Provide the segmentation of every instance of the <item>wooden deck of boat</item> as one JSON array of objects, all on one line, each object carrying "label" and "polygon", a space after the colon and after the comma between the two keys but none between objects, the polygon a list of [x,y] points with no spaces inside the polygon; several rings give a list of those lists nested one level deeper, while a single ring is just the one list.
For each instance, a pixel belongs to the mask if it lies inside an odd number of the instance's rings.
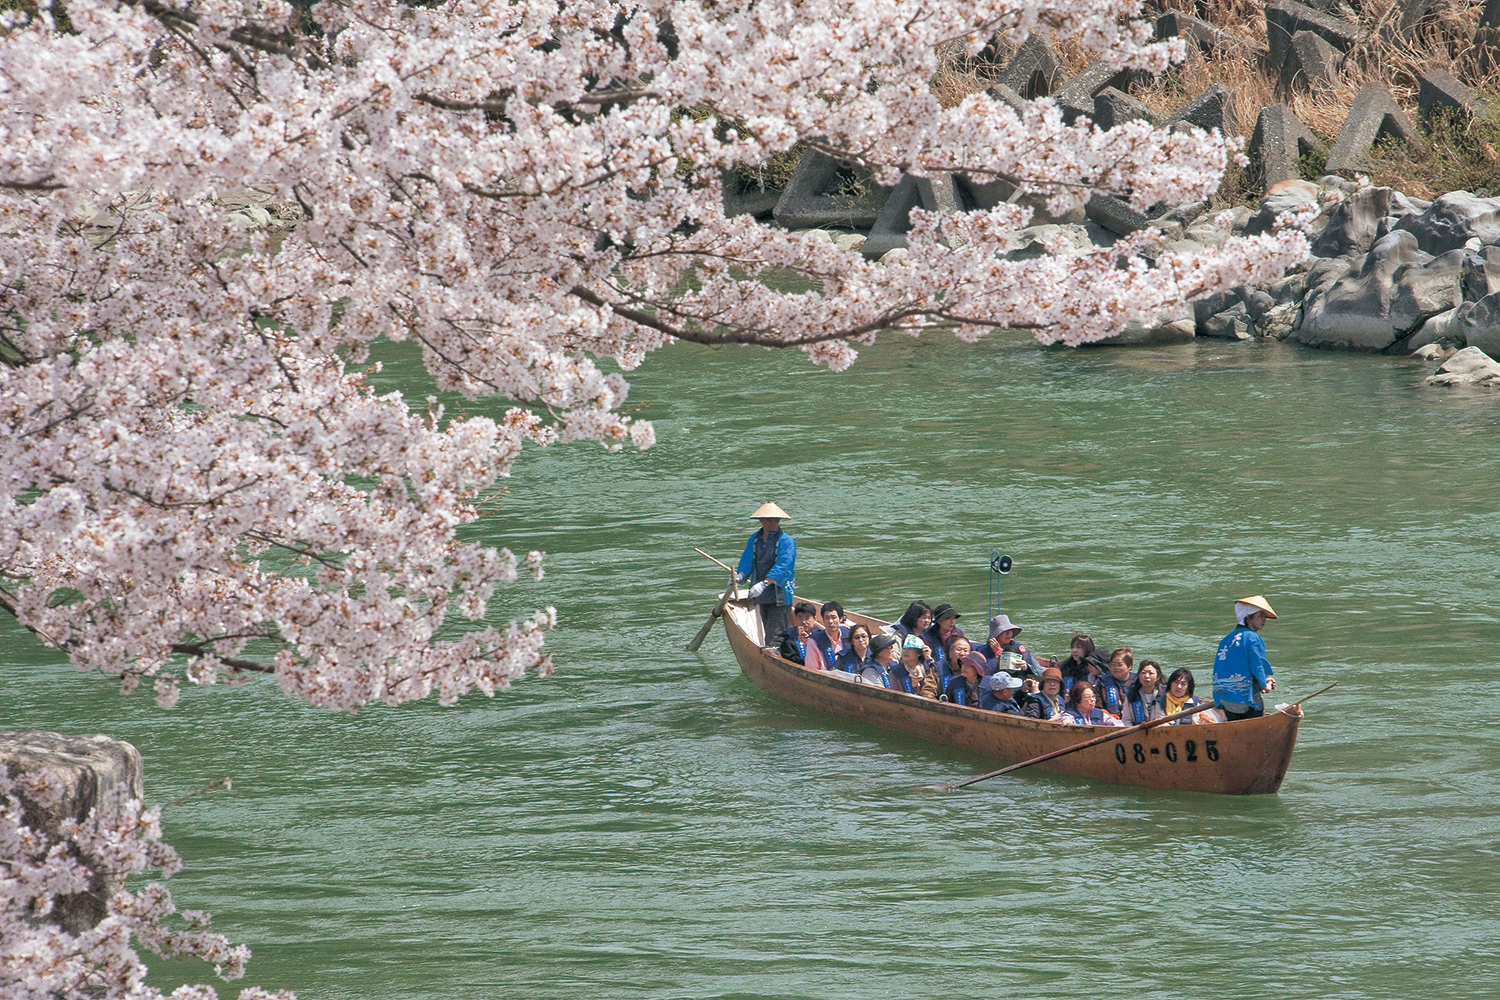
[{"label": "wooden deck of boat", "polygon": [[[743,673],[761,690],[788,702],[989,756],[1001,762],[1026,760],[1110,732],[1106,728],[1063,725],[931,700],[846,679],[847,674],[810,669],[781,658],[775,650],[763,647],[758,611],[731,603],[724,608],[726,632]],[[1271,711],[1261,718],[1208,725],[1159,726],[1037,765],[1041,769],[1115,783],[1224,794],[1273,794],[1280,788],[1291,759],[1300,719],[1287,713]],[[849,618],[875,628],[885,623],[852,613]]]}]

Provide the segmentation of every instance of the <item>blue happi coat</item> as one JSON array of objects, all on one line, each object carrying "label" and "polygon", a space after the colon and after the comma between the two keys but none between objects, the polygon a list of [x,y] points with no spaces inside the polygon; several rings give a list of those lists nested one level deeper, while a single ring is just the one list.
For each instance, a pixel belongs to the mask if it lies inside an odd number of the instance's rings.
[{"label": "blue happi coat", "polygon": [[796,555],[796,546],[791,536],[779,529],[773,537],[775,541],[775,559],[769,570],[757,578],[755,571],[756,540],[762,533],[758,529],[749,538],[737,568],[739,574],[754,583],[767,578],[773,581],[774,587],[768,589],[774,591],[774,596],[763,592],[756,603],[787,605],[792,603],[794,595],[794,567]]},{"label": "blue happi coat", "polygon": [[1215,701],[1238,714],[1246,711],[1249,706],[1262,704],[1261,692],[1273,672],[1266,655],[1264,640],[1253,630],[1240,625],[1225,637],[1219,645],[1214,666],[1213,678]]}]

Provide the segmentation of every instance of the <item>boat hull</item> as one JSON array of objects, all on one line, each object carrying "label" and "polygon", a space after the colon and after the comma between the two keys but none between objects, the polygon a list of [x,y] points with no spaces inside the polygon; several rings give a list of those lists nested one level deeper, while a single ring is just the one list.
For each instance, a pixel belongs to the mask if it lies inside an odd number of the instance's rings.
[{"label": "boat hull", "polygon": [[[1023,761],[1109,733],[1110,728],[1063,725],[942,702],[843,679],[842,672],[815,671],[784,659],[772,649],[762,647],[758,612],[751,606],[728,604],[724,610],[726,632],[744,675],[762,691],[792,703],[1006,761]],[[1261,718],[1206,725],[1158,726],[1036,765],[1039,769],[1109,782],[1165,789],[1239,795],[1277,793],[1290,763],[1300,719],[1285,712],[1271,712]],[[874,620],[855,615],[854,619],[870,624]]]}]

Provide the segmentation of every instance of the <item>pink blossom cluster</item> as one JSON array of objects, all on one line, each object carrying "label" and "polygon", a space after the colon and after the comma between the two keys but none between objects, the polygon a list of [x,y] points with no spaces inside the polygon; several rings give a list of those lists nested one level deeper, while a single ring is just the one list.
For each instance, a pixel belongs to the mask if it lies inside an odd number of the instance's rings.
[{"label": "pink blossom cluster", "polygon": [[[25,824],[23,798],[44,807],[56,804],[63,792],[60,779],[48,771],[31,772],[14,779],[0,768],[0,995],[17,1000],[124,998],[154,1000],[168,996],[142,982],[147,970],[134,949],[136,943],[163,957],[197,957],[213,965],[216,974],[227,981],[242,977],[250,949],[232,944],[222,935],[208,930],[209,915],[196,911],[181,911],[181,927],[166,922],[178,912],[166,887],[155,881],[133,891],[120,890],[109,899],[107,916],[93,928],[72,933],[51,920],[58,898],[88,891],[95,873],[137,874],[157,868],[166,879],[181,867],[177,854],[161,840],[160,811],[128,797],[126,786],[120,785],[84,821],[68,820],[53,838]],[[178,1000],[216,1000],[213,987],[192,984],[169,994]],[[292,994],[253,988],[240,991],[239,1000],[292,1000]]]},{"label": "pink blossom cluster", "polygon": [[[306,17],[281,0],[68,0],[69,31],[58,31],[46,1],[35,18],[7,12],[0,47],[0,606],[80,666],[120,677],[126,690],[149,678],[163,706],[176,702],[180,687],[266,670],[291,694],[334,709],[503,688],[527,669],[550,667],[542,642],[553,611],[500,628],[484,621],[496,588],[542,562],[459,539],[525,445],[580,440],[650,447],[652,426],[621,415],[627,371],[673,340],[802,347],[815,362],[841,370],[882,330],[950,330],[968,339],[998,327],[1032,328],[1043,342],[1087,343],[1197,297],[1276,274],[1307,249],[1293,228],[1149,264],[1135,254],[1152,233],[1085,257],[1002,260],[1029,214],[1014,207],[951,217],[918,212],[906,258],[884,266],[723,209],[723,171],[805,145],[871,170],[878,181],[950,171],[1012,182],[1061,204],[1110,190],[1143,205],[1206,198],[1238,144],[1218,134],[1067,125],[1049,100],[1018,113],[982,93],[944,110],[927,89],[942,47],[1043,31],[1077,38],[1117,64],[1159,70],[1183,54],[1180,41],[1152,43],[1134,0],[647,0],[633,5],[593,0],[323,0]],[[443,391],[515,401],[505,416],[446,419],[441,406],[371,389],[367,352],[377,339],[413,342]],[[813,291],[786,292],[788,273]]]}]

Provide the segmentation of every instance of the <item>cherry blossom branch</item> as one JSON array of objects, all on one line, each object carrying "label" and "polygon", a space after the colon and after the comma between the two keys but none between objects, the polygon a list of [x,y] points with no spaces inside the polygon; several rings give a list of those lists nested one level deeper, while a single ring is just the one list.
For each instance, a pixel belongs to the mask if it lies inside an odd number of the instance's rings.
[{"label": "cherry blossom branch", "polygon": [[25,191],[54,191],[63,189],[64,185],[53,182],[54,174],[48,174],[35,180],[29,181],[0,180],[0,188]]},{"label": "cherry blossom branch", "polygon": [[[65,819],[56,830],[35,830],[24,821],[29,803],[48,810],[60,803],[66,789],[56,773],[42,770],[12,776],[0,768],[0,842],[9,846],[0,867],[0,955],[0,989],[18,1000],[168,1000],[167,995],[143,982],[147,970],[135,948],[139,945],[165,958],[202,958],[224,981],[241,978],[251,951],[210,930],[210,916],[200,911],[179,911],[164,883],[152,882],[133,890],[124,888],[125,877],[156,869],[165,881],[182,868],[178,854],[161,839],[160,807],[149,809],[122,784],[106,790],[99,805],[82,819]],[[109,894],[103,919],[94,927],[71,931],[62,926],[55,910],[66,898],[100,894],[101,886],[122,886]],[[253,988],[241,991],[239,1000],[294,1000],[293,994]],[[171,997],[214,997],[209,986],[181,987]],[[231,783],[227,778],[209,784],[195,795]]]},{"label": "cherry blossom branch", "polygon": [[183,654],[198,657],[212,656],[217,662],[234,670],[263,673],[275,673],[275,665],[269,665],[232,657],[219,656],[207,643],[174,643],[170,648],[173,653]]}]

